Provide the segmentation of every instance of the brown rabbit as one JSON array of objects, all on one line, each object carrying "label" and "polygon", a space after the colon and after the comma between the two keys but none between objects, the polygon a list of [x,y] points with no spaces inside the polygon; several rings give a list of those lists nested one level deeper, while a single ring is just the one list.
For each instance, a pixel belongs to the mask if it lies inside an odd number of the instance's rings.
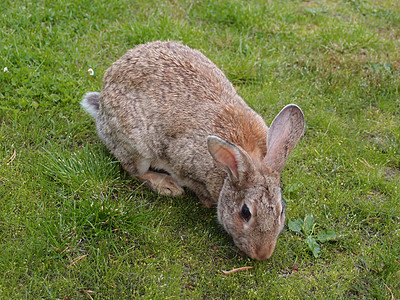
[{"label": "brown rabbit", "polygon": [[[218,220],[232,237],[236,245],[253,259],[263,260],[269,258],[274,250],[278,236],[284,227],[285,217],[280,188],[280,176],[289,155],[304,132],[305,123],[301,108],[292,104],[287,106],[276,116],[269,129],[261,117],[246,105],[222,71],[200,52],[178,43],[158,41],[140,45],[129,51],[111,66],[105,73],[102,93],[87,93],[82,102],[83,108],[95,118],[98,135],[104,143],[131,176],[137,177],[146,182],[154,190],[164,195],[180,196],[184,194],[183,186],[191,189],[206,207],[217,206]],[[162,170],[168,172],[157,172],[152,170]]]}]

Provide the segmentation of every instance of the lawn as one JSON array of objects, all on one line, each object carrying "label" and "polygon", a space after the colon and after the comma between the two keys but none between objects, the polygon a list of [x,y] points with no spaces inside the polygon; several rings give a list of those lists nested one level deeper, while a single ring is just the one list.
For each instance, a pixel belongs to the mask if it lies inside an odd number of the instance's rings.
[{"label": "lawn", "polygon": [[[41,1],[3,0],[0,4],[0,204],[0,299],[180,299],[249,299],[359,298],[400,299],[400,2],[384,0],[268,1],[210,0],[104,1]],[[282,177],[282,187],[286,205],[287,224],[270,259],[262,262],[251,260],[238,250],[217,221],[215,209],[205,209],[192,193],[176,198],[159,196],[126,174],[97,138],[93,121],[80,107],[79,102],[86,91],[101,91],[104,71],[126,51],[138,44],[155,40],[175,40],[201,51],[221,68],[250,106],[270,124],[276,114],[288,103],[295,103],[302,108],[306,119],[306,133],[291,155]],[[308,245],[309,235],[314,237],[328,229],[336,233],[335,238],[320,244],[320,252],[314,256]],[[314,221],[306,232],[296,233],[290,225],[297,220],[310,220]],[[222,272],[241,267],[253,268],[227,275]]]}]

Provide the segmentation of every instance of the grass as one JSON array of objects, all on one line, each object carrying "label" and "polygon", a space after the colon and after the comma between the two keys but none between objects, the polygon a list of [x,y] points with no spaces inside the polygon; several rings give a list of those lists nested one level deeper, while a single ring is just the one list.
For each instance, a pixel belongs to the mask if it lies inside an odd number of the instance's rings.
[{"label": "grass", "polygon": [[[350,0],[302,1],[181,1],[19,1],[0,2],[0,240],[2,251],[0,258],[0,299],[112,299],[135,298],[157,299],[184,298],[200,299],[307,298],[367,298],[400,299],[400,58],[400,4],[395,1]],[[167,39],[180,41],[205,53],[224,71],[246,101],[269,123],[284,105],[292,102],[301,106],[306,116],[307,132],[292,154],[282,178],[288,219],[293,221],[311,214],[321,229],[329,228],[338,234],[337,239],[322,244],[318,258],[314,258],[302,236],[288,230],[283,231],[271,260],[260,262],[251,260],[238,251],[229,237],[217,223],[215,211],[203,208],[192,194],[178,198],[159,197],[124,172],[97,139],[93,122],[80,108],[79,101],[86,91],[100,91],[105,70],[126,51],[139,43]],[[221,271],[251,265],[251,270],[224,276]]]}]

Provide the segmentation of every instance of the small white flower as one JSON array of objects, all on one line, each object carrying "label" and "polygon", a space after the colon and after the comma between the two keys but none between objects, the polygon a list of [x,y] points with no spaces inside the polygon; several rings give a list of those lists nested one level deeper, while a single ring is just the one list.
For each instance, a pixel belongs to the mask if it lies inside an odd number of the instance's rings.
[{"label": "small white flower", "polygon": [[7,67],[6,67],[2,70],[6,73],[8,73],[9,72]]},{"label": "small white flower", "polygon": [[94,74],[94,70],[91,68],[89,68],[88,71],[90,76],[93,76]]}]

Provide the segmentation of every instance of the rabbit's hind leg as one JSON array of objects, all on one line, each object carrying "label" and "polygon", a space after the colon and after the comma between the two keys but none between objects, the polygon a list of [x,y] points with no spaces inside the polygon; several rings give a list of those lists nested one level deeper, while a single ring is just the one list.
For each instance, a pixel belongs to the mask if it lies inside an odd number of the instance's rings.
[{"label": "rabbit's hind leg", "polygon": [[[151,164],[151,160],[144,157],[135,149],[124,147],[122,143],[113,142],[109,147],[116,158],[120,161],[123,168],[128,172],[130,176],[137,177],[143,181],[147,183],[150,188],[155,191],[162,195],[171,196],[179,196],[184,194],[184,190],[170,175],[156,172],[149,170]],[[118,147],[111,147],[117,143]]]},{"label": "rabbit's hind leg", "polygon": [[150,170],[138,177],[147,183],[150,188],[162,195],[169,196],[180,196],[184,194],[184,190],[170,175],[162,173],[155,172]]},{"label": "rabbit's hind leg", "polygon": [[[143,181],[153,190],[157,192],[162,195],[171,196],[180,196],[184,194],[184,189],[169,175],[164,173],[160,173],[149,170],[150,165],[150,161],[141,157],[135,157],[135,160],[121,160],[121,164],[124,169],[133,177],[137,177]],[[126,155],[121,157],[127,157]]]}]

